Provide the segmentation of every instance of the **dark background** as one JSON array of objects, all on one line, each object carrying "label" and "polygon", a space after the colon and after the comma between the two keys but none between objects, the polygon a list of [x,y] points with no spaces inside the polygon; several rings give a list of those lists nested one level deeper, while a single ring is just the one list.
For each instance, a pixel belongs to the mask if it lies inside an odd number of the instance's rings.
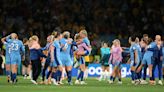
[{"label": "dark background", "polygon": [[102,41],[106,41],[110,43],[113,39],[118,38],[121,40],[122,46],[128,46],[128,40],[127,40],[130,35],[135,34],[141,37],[145,33],[149,34],[150,37],[154,38],[154,35],[159,34],[163,36],[164,34],[164,0],[0,0],[0,37],[5,36],[12,32],[18,33],[20,39],[24,38],[28,38],[32,35],[38,35],[40,39],[42,45],[45,45],[47,35],[51,33],[54,30],[61,31],[68,30],[71,32],[72,36],[79,31],[80,27],[85,27],[88,32],[91,43],[93,48],[93,52],[97,53],[98,48],[100,48],[100,44]]}]

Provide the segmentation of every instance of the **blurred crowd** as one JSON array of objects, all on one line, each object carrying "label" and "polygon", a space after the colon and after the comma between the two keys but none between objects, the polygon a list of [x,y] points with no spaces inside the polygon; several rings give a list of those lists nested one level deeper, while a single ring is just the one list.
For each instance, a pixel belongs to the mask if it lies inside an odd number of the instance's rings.
[{"label": "blurred crowd", "polygon": [[[78,32],[81,27],[85,27],[89,33],[89,38],[93,47],[94,54],[97,54],[97,48],[100,48],[100,43],[103,39],[103,41],[111,41],[116,38],[120,38],[124,46],[128,45],[127,38],[132,34],[137,34],[140,36],[145,33],[147,33],[153,37],[157,34],[164,35],[164,0],[0,0],[0,30],[2,34],[0,34],[0,38],[12,32],[15,32],[19,34],[20,39],[27,37],[27,38],[33,35],[38,35],[43,45],[46,41],[44,40],[47,36],[50,33],[54,30],[60,31],[69,30],[73,35]],[[94,50],[95,47],[95,52]]]}]

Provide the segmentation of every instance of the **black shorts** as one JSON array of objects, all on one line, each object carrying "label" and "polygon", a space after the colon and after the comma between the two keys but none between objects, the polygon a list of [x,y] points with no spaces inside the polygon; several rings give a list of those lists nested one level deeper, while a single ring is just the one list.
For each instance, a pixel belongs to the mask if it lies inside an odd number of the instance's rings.
[{"label": "black shorts", "polygon": [[22,60],[22,64],[26,67],[28,67],[30,64],[30,57],[25,57],[25,60],[23,62]]},{"label": "black shorts", "polygon": [[105,54],[100,61],[101,65],[104,66],[109,66],[108,62],[110,57],[110,54]]},{"label": "black shorts", "polygon": [[89,63],[90,62],[85,62],[85,66],[88,67]]},{"label": "black shorts", "polygon": [[109,67],[109,63],[108,65],[106,64],[107,65],[103,64],[105,65],[101,65],[105,67]]}]

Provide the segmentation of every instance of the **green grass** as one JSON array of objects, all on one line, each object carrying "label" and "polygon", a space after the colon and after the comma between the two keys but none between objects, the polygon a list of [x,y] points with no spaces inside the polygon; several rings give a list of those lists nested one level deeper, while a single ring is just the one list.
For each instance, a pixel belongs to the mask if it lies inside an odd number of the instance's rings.
[{"label": "green grass", "polygon": [[123,83],[122,85],[116,84],[118,83],[112,84],[108,84],[107,81],[102,81],[100,82],[98,81],[94,78],[90,78],[85,81],[89,84],[85,85],[77,85],[69,86],[68,84],[60,85],[62,86],[46,85],[35,85],[31,84],[30,80],[25,80],[21,77],[17,78],[19,79],[18,83],[14,85],[6,82],[6,77],[4,76],[0,76],[0,92],[164,92],[164,86],[156,85],[157,86],[145,85],[137,85],[137,86],[130,84],[130,79],[123,79]]}]

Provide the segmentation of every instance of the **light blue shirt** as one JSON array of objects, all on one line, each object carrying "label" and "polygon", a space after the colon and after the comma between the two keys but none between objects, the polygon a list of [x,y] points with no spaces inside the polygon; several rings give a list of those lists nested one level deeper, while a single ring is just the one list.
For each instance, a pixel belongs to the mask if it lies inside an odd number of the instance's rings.
[{"label": "light blue shirt", "polygon": [[141,55],[141,49],[139,45],[140,44],[136,44],[136,43],[132,45],[131,46],[129,50],[130,50],[130,57],[131,61],[135,61],[135,57],[134,59],[135,55],[135,51],[137,51],[137,52],[138,56],[137,54],[138,58],[137,56],[138,60],[139,61],[140,61],[142,56]]},{"label": "light blue shirt", "polygon": [[[68,44],[67,42],[68,40],[64,38],[63,37],[60,41],[61,45],[64,45],[60,48],[62,48],[61,51],[61,56],[72,56],[70,55],[71,53],[71,44]],[[63,48],[66,48],[66,50],[63,50]]]},{"label": "light blue shirt", "polygon": [[90,42],[88,38],[89,37],[85,37],[83,40],[84,44],[85,42],[87,46],[91,46]]},{"label": "light blue shirt", "polygon": [[9,39],[8,36],[6,40],[8,44],[9,42],[10,44],[10,46],[9,51],[10,55],[16,55],[14,56],[20,55],[21,51],[22,52],[24,56],[25,54],[25,46],[24,46],[22,41],[21,40],[13,39]]},{"label": "light blue shirt", "polygon": [[55,46],[54,50],[54,53],[55,57],[60,57],[60,51],[61,47],[58,40],[55,40],[53,43],[54,48]]},{"label": "light blue shirt", "polygon": [[10,50],[10,43],[5,42],[4,44],[5,46],[5,51],[6,49],[5,53],[5,56],[8,57],[11,51]]}]

